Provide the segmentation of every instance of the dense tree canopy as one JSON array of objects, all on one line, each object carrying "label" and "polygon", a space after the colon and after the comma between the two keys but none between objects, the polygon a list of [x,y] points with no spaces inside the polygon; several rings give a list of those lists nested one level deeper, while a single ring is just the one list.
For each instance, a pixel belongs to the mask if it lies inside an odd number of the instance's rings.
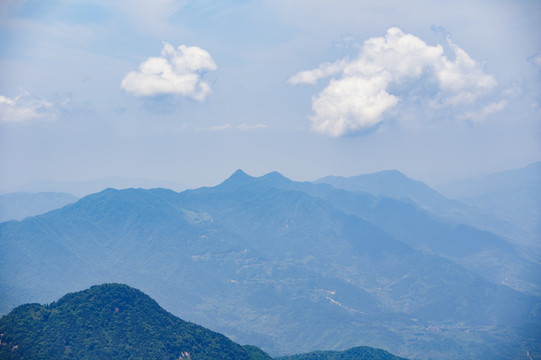
[{"label": "dense tree canopy", "polygon": [[180,319],[165,311],[152,299],[138,290],[119,284],[107,284],[99,286],[94,286],[87,290],[66,295],[56,302],[49,305],[29,304],[20,306],[0,320],[0,358],[5,359],[177,359],[251,359],[250,352],[222,335]]}]

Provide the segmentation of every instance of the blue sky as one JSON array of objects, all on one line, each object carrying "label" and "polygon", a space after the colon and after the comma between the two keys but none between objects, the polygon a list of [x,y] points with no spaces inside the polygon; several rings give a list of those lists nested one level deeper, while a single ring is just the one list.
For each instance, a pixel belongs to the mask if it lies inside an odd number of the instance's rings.
[{"label": "blue sky", "polygon": [[433,183],[522,166],[541,159],[541,30],[541,3],[537,1],[397,1],[254,1],[84,1],[17,1],[5,0],[0,5],[0,191],[21,189],[34,180],[81,181],[108,177],[145,178],[197,186],[217,184],[240,167],[253,176],[276,170],[295,180],[313,180],[330,174],[349,176],[386,169],[397,169],[412,177]]}]

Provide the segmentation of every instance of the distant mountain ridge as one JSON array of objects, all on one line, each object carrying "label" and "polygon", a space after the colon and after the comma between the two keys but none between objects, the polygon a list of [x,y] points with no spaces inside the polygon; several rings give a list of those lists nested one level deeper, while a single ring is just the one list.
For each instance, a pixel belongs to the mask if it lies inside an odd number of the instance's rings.
[{"label": "distant mountain ridge", "polygon": [[465,224],[501,234],[511,234],[514,230],[513,225],[476,207],[447,198],[421,181],[412,179],[397,170],[386,170],[378,172],[349,177],[329,176],[319,179],[315,183],[326,183],[343,190],[358,192],[365,192],[375,196],[385,197],[412,203],[427,211],[444,218],[457,224]]},{"label": "distant mountain ridge", "polygon": [[[541,232],[541,162],[532,164],[522,169],[512,170],[487,176],[485,180],[479,179],[478,189],[483,195],[458,201],[448,199],[424,183],[409,178],[396,170],[390,170],[350,177],[329,176],[316,181],[317,184],[329,184],[337,188],[355,192],[358,198],[361,192],[385,199],[371,210],[359,211],[358,206],[349,206],[347,210],[342,204],[338,204],[342,209],[369,220],[415,248],[422,248],[445,256],[450,255],[456,261],[497,282],[503,281],[513,287],[541,294],[541,266],[539,260],[541,256],[541,248],[537,241]],[[470,247],[482,242],[486,245],[498,244],[499,261],[494,261],[494,250],[484,249],[474,257],[469,256],[459,260],[454,255],[466,248],[456,247],[451,238],[455,237]],[[447,243],[447,249],[441,248],[437,249],[432,245],[427,246],[427,236],[437,236],[443,243]],[[515,249],[511,249],[500,240],[488,233],[491,232],[497,234],[514,245]],[[430,220],[428,215],[413,208],[417,207],[440,218]],[[530,259],[529,264],[524,267],[524,262],[515,256]],[[395,220],[387,219],[392,212]],[[444,227],[455,228],[446,230],[442,233]],[[394,202],[390,199],[398,200],[403,203]],[[455,234],[449,237],[449,231]]]},{"label": "distant mountain ridge", "polygon": [[21,220],[26,217],[39,215],[75,202],[79,199],[71,194],[66,193],[48,192],[35,193],[21,192],[16,193],[0,194],[0,222],[11,220]]},{"label": "distant mountain ridge", "polygon": [[161,181],[138,177],[132,178],[127,177],[111,176],[113,177],[100,178],[91,180],[79,181],[37,180],[33,180],[21,185],[7,188],[0,188],[0,192],[6,193],[21,192],[37,193],[42,192],[63,192],[73,194],[78,197],[83,197],[103,190],[107,188],[125,189],[132,188],[142,188],[146,189],[162,187],[172,189],[176,191],[180,191],[189,187],[187,185],[171,181]]},{"label": "distant mountain ridge", "polygon": [[[418,216],[431,225],[431,217],[410,203],[335,189],[331,185],[294,182],[275,172],[256,179],[239,170],[220,185],[177,193],[163,189],[107,190],[84,198],[69,206],[22,221],[0,224],[0,275],[0,288],[4,309],[22,301],[49,301],[65,292],[103,282],[122,282],[140,288],[176,314],[226,334],[236,341],[258,345],[273,355],[324,349],[342,349],[363,345],[385,348],[399,355],[417,358],[468,359],[473,354],[485,354],[475,357],[489,359],[497,355],[535,353],[536,333],[520,331],[524,326],[535,327],[540,321],[535,310],[541,300],[487,280],[448,259],[412,248],[408,243],[417,237],[399,239],[390,232],[402,225],[391,221],[406,214]],[[403,211],[387,217],[389,224],[385,224],[385,201],[393,209]],[[438,227],[453,240],[452,228]],[[431,237],[428,232],[422,240],[429,246]],[[465,229],[465,234],[475,234],[475,229]]]},{"label": "distant mountain ridge", "polygon": [[424,205],[429,205],[433,203],[438,203],[445,200],[443,196],[422,182],[410,178],[397,170],[385,170],[379,172],[349,177],[333,176],[327,176],[316,181],[316,183],[326,183],[338,188],[350,191],[357,191],[366,192],[375,195],[379,195],[396,199],[410,199],[414,202]]},{"label": "distant mountain ridge", "polygon": [[528,247],[528,252],[535,252],[537,257],[541,257],[541,248],[539,241],[541,230],[541,162],[536,162],[525,167],[492,174],[482,177],[469,179],[448,185],[442,189],[450,195],[471,206],[475,206],[514,225],[513,231],[509,233],[509,237],[521,239]]},{"label": "distant mountain ridge", "polygon": [[507,170],[486,175],[462,180],[441,186],[441,191],[448,196],[457,199],[479,196],[489,193],[499,192],[508,188],[517,186],[522,183],[535,183],[539,184],[541,180],[541,160],[530,164],[524,167]]}]

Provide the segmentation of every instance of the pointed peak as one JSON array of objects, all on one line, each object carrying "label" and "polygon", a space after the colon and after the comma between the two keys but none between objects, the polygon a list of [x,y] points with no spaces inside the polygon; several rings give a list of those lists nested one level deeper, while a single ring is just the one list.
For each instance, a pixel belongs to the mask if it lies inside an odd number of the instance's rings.
[{"label": "pointed peak", "polygon": [[231,176],[230,178],[235,177],[248,177],[250,176],[241,169],[237,169]]},{"label": "pointed peak", "polygon": [[253,179],[253,177],[252,177],[246,173],[241,169],[237,169],[226,181],[243,181]]},{"label": "pointed peak", "polygon": [[248,183],[254,180],[254,178],[247,174],[242,170],[238,169],[227,179],[219,185],[230,185],[228,186],[235,185],[233,186],[242,185]]}]

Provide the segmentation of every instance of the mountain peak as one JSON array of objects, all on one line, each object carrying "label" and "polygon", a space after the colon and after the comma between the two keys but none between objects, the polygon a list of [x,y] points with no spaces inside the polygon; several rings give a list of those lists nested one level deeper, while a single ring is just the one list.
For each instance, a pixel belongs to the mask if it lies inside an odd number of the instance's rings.
[{"label": "mountain peak", "polygon": [[265,179],[265,180],[273,182],[277,182],[290,181],[289,179],[284,176],[280,173],[276,171],[273,171],[261,177],[261,179]]},{"label": "mountain peak", "polygon": [[247,174],[242,170],[238,169],[228,178],[219,185],[219,186],[223,187],[224,186],[239,186],[247,184],[253,181],[254,179],[255,178]]},{"label": "mountain peak", "polygon": [[405,178],[412,180],[404,174],[398,170],[394,169],[390,169],[388,170],[384,170],[376,172],[371,174],[366,174],[369,175],[382,175],[393,176],[397,178],[402,178],[407,179]]},{"label": "mountain peak", "polygon": [[249,176],[248,174],[243,171],[243,170],[239,168],[239,169],[236,170],[231,176],[231,177],[238,176]]},{"label": "mountain peak", "polygon": [[225,181],[241,181],[252,180],[253,178],[242,170],[243,169],[238,169]]}]

